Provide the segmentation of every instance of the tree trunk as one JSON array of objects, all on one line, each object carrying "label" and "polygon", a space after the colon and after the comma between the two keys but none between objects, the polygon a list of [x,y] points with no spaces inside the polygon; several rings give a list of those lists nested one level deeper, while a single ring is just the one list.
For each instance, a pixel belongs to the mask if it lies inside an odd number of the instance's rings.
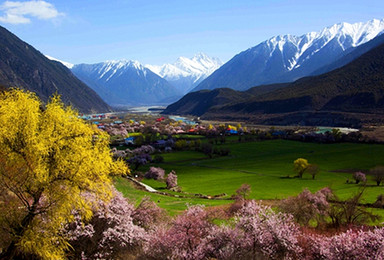
[{"label": "tree trunk", "polygon": [[6,260],[10,260],[15,259],[16,254],[17,250],[16,252],[16,246],[14,241],[12,241],[10,245],[8,247],[6,251],[0,254],[0,259]]},{"label": "tree trunk", "polygon": [[29,226],[32,222],[36,215],[36,212],[39,201],[42,195],[43,190],[40,190],[35,194],[33,203],[29,210],[27,215],[25,216],[21,222],[19,227],[15,230],[15,238],[4,252],[0,254],[0,259],[4,259],[8,260],[15,259],[15,255],[16,257],[18,253],[17,250],[17,244],[20,240]]}]

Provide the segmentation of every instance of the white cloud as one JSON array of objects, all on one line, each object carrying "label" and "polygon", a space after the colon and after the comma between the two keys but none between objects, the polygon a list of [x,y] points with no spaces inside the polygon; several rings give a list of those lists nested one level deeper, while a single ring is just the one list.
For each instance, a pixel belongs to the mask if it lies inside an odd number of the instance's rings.
[{"label": "white cloud", "polygon": [[23,24],[32,22],[30,18],[35,18],[43,20],[47,20],[56,18],[63,15],[63,13],[59,13],[53,5],[47,2],[38,0],[40,1],[28,1],[24,2],[12,1],[7,1],[0,5],[0,9],[4,14],[0,18],[0,22],[15,24]]}]

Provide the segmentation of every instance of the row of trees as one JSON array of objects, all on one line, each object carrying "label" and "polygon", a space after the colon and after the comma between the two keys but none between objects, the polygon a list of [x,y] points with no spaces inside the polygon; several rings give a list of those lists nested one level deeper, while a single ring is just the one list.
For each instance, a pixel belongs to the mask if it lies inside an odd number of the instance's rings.
[{"label": "row of trees", "polygon": [[[181,214],[172,219],[166,217],[161,209],[154,203],[145,198],[136,210],[117,191],[110,204],[104,204],[96,210],[90,222],[83,223],[76,221],[66,227],[65,232],[69,236],[73,250],[68,251],[68,256],[75,258],[100,259],[133,258],[144,259],[287,259],[384,259],[384,250],[382,243],[384,236],[384,228],[368,229],[352,229],[338,233],[320,234],[301,227],[297,224],[293,215],[287,213],[275,212],[271,207],[262,205],[252,200],[244,200],[241,206],[235,212],[214,210],[207,211],[203,206],[191,206]],[[220,225],[214,224],[216,217],[226,220]],[[329,192],[325,190],[313,195],[317,197],[320,193],[325,195]],[[317,207],[321,214],[323,205],[319,203]]]},{"label": "row of trees", "polygon": [[[297,177],[302,178],[305,172],[306,173],[310,174],[314,180],[316,176],[319,172],[319,166],[316,164],[310,164],[307,159],[301,158],[297,158],[299,159],[294,160],[293,164],[294,166],[294,171],[298,174]],[[368,171],[368,172],[372,177],[378,187],[384,180],[384,166],[376,166]],[[360,182],[365,183],[367,180],[366,174],[360,171],[359,171],[352,173],[352,179],[354,179],[356,184],[359,184]]]},{"label": "row of trees", "polygon": [[312,194],[308,189],[306,189],[295,197],[291,197],[280,202],[279,209],[284,212],[291,214],[295,219],[296,222],[307,227],[310,223],[319,227],[331,226],[334,228],[338,228],[353,225],[361,225],[373,222],[380,218],[368,209],[363,207],[361,202],[364,190],[364,188],[347,200],[342,200],[335,195],[329,188],[324,188]]},{"label": "row of trees", "polygon": [[[368,171],[368,174],[370,174],[377,185],[378,187],[384,180],[384,166],[376,166]],[[361,183],[359,182],[365,183],[367,180],[366,174],[360,171],[353,173],[352,177],[355,181],[356,184]]]}]

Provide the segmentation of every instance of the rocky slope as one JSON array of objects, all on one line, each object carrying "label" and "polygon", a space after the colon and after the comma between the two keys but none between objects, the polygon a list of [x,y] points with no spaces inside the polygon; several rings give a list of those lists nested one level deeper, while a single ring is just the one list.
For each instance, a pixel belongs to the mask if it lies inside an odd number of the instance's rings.
[{"label": "rocky slope", "polygon": [[45,102],[55,93],[60,94],[64,103],[70,104],[81,112],[87,113],[96,112],[106,112],[112,109],[90,88],[74,76],[68,68],[58,62],[50,60],[43,55],[33,47],[19,39],[19,38],[4,28],[0,26],[0,85],[7,88],[12,87],[16,87],[28,90],[34,92]]}]

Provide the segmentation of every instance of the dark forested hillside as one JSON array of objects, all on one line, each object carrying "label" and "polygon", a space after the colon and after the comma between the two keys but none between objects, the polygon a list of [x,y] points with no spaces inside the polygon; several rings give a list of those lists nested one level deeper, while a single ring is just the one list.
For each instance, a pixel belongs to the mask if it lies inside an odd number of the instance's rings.
[{"label": "dark forested hillside", "polygon": [[28,90],[34,92],[45,102],[55,93],[60,94],[62,99],[65,104],[70,104],[79,111],[87,113],[92,112],[103,112],[110,111],[110,107],[91,89],[72,74],[71,71],[59,62],[49,60],[42,54],[30,45],[24,42],[4,28],[0,26],[0,85],[7,87],[16,87]]},{"label": "dark forested hillside", "polygon": [[221,89],[207,90],[203,90],[195,92],[189,93],[181,99],[175,103],[169,105],[163,113],[168,114],[183,114],[189,115],[200,116],[204,114],[211,109],[216,107],[220,107],[227,104],[234,102],[240,102],[245,101],[249,98],[250,94],[243,92],[236,91],[228,88],[219,88]]}]

